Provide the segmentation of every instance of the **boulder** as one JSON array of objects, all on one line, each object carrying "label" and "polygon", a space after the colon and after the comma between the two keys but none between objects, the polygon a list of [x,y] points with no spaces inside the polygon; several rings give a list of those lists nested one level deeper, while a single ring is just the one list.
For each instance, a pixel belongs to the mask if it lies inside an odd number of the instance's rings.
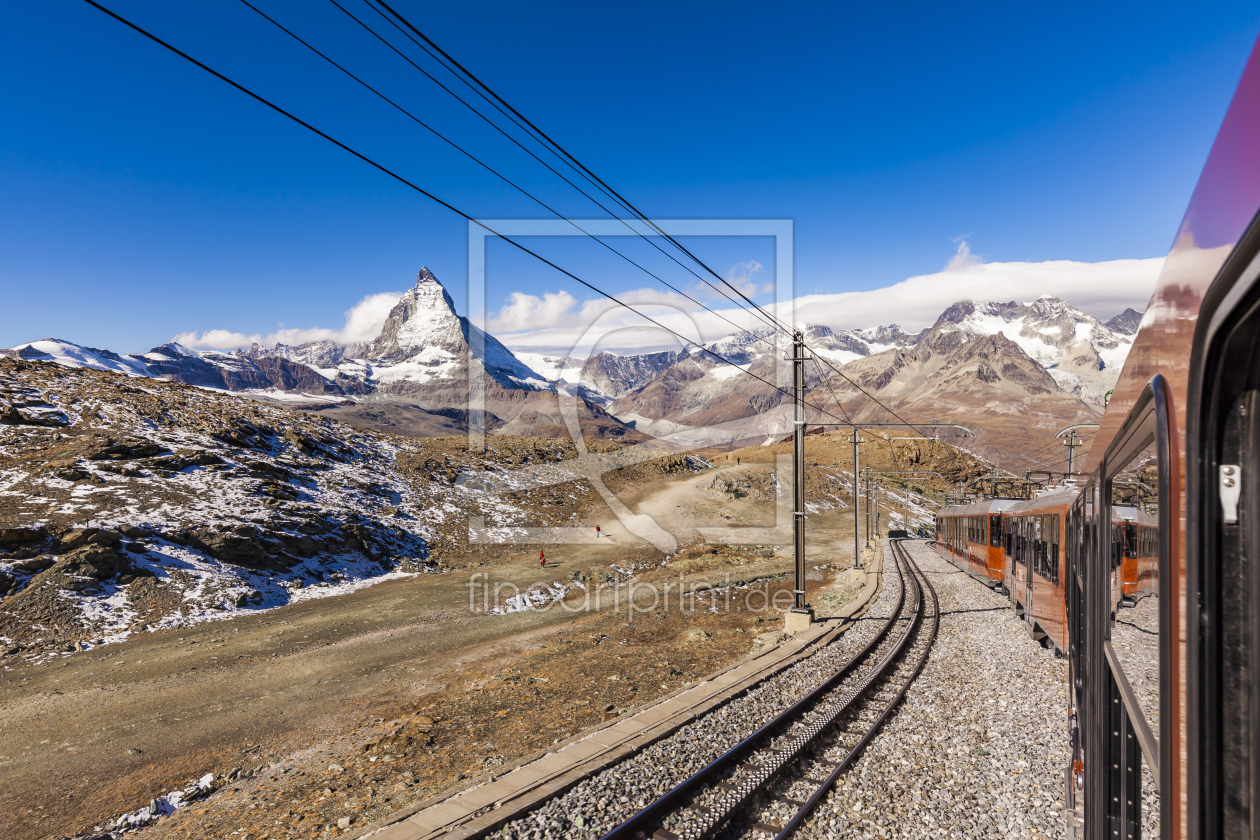
[{"label": "boulder", "polygon": [[32,527],[0,527],[0,548],[8,549],[42,541],[48,537],[47,529],[43,525]]},{"label": "boulder", "polygon": [[116,546],[122,541],[122,537],[117,531],[89,527],[71,530],[63,533],[59,541],[62,552],[71,551],[86,545],[93,545]]},{"label": "boulder", "polygon": [[54,557],[47,555],[41,555],[33,558],[15,561],[11,565],[11,570],[29,573],[38,573],[52,566],[56,561]]},{"label": "boulder", "polygon": [[115,439],[111,438],[99,438],[100,444],[95,451],[84,456],[91,460],[126,460],[156,456],[166,450],[163,446],[140,438]]}]

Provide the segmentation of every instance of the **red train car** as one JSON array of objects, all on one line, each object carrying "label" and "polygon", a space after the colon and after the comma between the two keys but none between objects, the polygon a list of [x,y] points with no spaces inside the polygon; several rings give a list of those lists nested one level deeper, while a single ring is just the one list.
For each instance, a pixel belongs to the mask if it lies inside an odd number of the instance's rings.
[{"label": "red train car", "polygon": [[1113,505],[1111,556],[1113,568],[1118,574],[1117,584],[1113,587],[1119,596],[1122,606],[1133,606],[1142,598],[1151,594],[1157,586],[1158,578],[1157,572],[1159,531],[1157,519],[1158,514],[1147,506]]},{"label": "red train car", "polygon": [[1062,654],[1069,649],[1066,607],[1067,530],[1068,512],[1077,495],[1075,487],[1043,494],[1035,499],[1015,503],[1005,511],[1005,535],[1003,548],[1006,556],[1005,583],[1016,611],[1028,623],[1031,636]]},{"label": "red train car", "polygon": [[996,590],[1004,591],[1006,559],[1004,549],[1004,522],[1003,511],[1017,503],[1013,500],[987,499],[964,505],[948,506],[937,514],[937,546],[949,560]]}]

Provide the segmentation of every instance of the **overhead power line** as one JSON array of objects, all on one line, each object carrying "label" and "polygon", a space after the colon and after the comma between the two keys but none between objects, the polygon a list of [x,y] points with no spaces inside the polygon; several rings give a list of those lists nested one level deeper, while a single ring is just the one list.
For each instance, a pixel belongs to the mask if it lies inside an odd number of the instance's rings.
[{"label": "overhead power line", "polygon": [[[248,0],[241,0],[242,3],[347,76],[462,154],[543,208],[646,274],[701,308],[706,308],[703,304],[579,225],[497,170],[477,157],[374,87],[254,5]],[[748,329],[735,323],[721,314],[710,309],[710,312],[739,331],[749,333]]]},{"label": "overhead power line", "polygon": [[[755,309],[766,314],[789,337],[794,331],[794,327],[784,322],[776,315],[768,312],[660,228],[644,213],[586,166],[572,154],[427,36],[384,0],[374,0],[423,42],[438,54],[464,77],[486,94],[508,111],[539,138],[617,201],[723,284],[729,288]],[[844,374],[827,359],[823,358],[825,364],[892,416],[920,434],[926,434]],[[434,52],[425,49],[432,56]],[[369,0],[363,0],[371,6]]]},{"label": "overhead power line", "polygon": [[[750,305],[762,311],[766,311],[740,290],[716,272],[657,225],[631,202],[600,178],[573,155],[512,106],[503,98],[441,48],[383,0],[375,0],[408,29],[436,51],[469,79],[522,121],[547,143],[627,208],[636,216],[720,282],[729,288]],[[789,335],[792,331],[792,326],[785,323],[775,315],[767,313]]]},{"label": "overhead power line", "polygon": [[[686,345],[691,345],[724,363],[788,396],[793,396],[790,392],[758,375],[735,364],[727,358],[692,340],[565,269],[511,238],[500,233],[489,226],[381,164],[345,144],[288,111],[205,64],[154,34],[107,8],[95,0],[83,0],[88,4],[266,106],[363,161],[374,168],[492,234],[564,275],[676,337]],[[820,406],[806,402],[811,407],[836,420],[841,419]]]},{"label": "overhead power line", "polygon": [[[662,248],[650,237],[637,230],[623,218],[541,158],[495,122],[397,48],[370,26],[343,6],[338,0],[329,0],[332,4],[392,51],[435,84],[458,101],[536,161],[584,196],[611,217],[694,277],[740,309],[745,309],[737,300]],[[557,151],[532,133],[513,116],[465,78],[446,64],[423,43],[419,41],[393,19],[372,5],[368,0],[364,0],[366,5],[405,37],[429,55],[440,65],[525,132],[533,140],[624,209],[626,213],[638,218],[637,212],[573,165]],[[763,310],[754,304],[754,311],[762,323],[774,330],[780,326]]]}]

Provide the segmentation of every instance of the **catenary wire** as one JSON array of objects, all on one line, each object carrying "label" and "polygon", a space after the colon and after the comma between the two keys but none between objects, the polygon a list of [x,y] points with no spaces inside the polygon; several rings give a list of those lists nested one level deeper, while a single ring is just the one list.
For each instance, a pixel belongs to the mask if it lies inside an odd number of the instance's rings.
[{"label": "catenary wire", "polygon": [[[582,227],[453,141],[365,81],[254,5],[248,0],[241,0],[242,3],[363,87],[465,156],[485,169],[519,192],[574,228],[697,306],[704,308],[704,304],[687,294]],[[749,330],[740,326],[716,311],[709,309],[711,313],[741,332],[751,334]]]},{"label": "catenary wire", "polygon": [[[548,143],[580,169],[592,178],[640,219],[721,283],[729,288],[750,305],[762,312],[766,311],[736,287],[719,275],[711,268],[658,226],[627,199],[601,179],[557,142],[544,132],[447,53],[383,0],[375,0],[400,22],[428,44],[491,96],[523,121]],[[786,333],[791,334],[793,328],[773,314],[767,313]]]},{"label": "catenary wire", "polygon": [[[740,309],[745,309],[737,300],[659,246],[652,238],[637,230],[621,217],[549,164],[492,120],[420,66],[367,24],[347,9],[336,0],[330,2],[391,50],[466,107],[527,154],[589,200],[632,233],[641,238],[661,253]],[[364,0],[365,4],[388,23],[432,57],[444,68],[451,72],[462,82],[528,133],[510,114],[435,56],[427,47],[368,1]],[[782,329],[764,309],[753,303],[753,310],[761,321],[772,329]],[[571,164],[550,147],[543,144],[545,148],[573,168]],[[621,203],[617,197],[595,184],[600,189],[616,202]],[[638,215],[631,207],[621,204],[629,214]],[[664,232],[647,220],[650,225],[664,236]]]},{"label": "catenary wire", "polygon": [[[83,1],[254,99],[368,164],[376,169],[494,235],[564,275],[676,337],[685,344],[694,346],[699,350],[786,395],[794,398],[791,393],[758,375],[735,364],[727,358],[692,340],[547,259],[475,218],[303,120],[295,115],[219,72],[94,0]],[[802,400],[803,404],[809,406],[834,419],[840,419],[830,412],[812,403]]]},{"label": "catenary wire", "polygon": [[815,350],[812,354],[815,359],[821,358],[822,362],[830,369],[848,382],[870,400],[893,416],[896,420],[922,435],[927,436],[923,430],[906,420],[859,385],[852,379],[837,368],[827,359],[823,357]]}]

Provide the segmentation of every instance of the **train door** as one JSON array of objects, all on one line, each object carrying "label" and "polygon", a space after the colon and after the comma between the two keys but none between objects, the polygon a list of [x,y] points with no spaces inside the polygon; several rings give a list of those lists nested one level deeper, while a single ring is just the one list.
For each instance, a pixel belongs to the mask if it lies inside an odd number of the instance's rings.
[{"label": "train door", "polygon": [[1260,497],[1260,256],[1260,222],[1255,220],[1204,298],[1192,352],[1187,424],[1186,644],[1187,814],[1188,836],[1223,840],[1260,835]]},{"label": "train door", "polygon": [[990,528],[989,548],[986,552],[986,576],[991,579],[1001,579],[1001,562],[1003,542],[1003,517],[999,514],[992,514],[988,516]]},{"label": "train door", "polygon": [[1022,560],[1024,549],[1026,517],[1018,517],[1014,523],[1015,530],[1014,549],[1010,560],[1009,581],[1010,599],[1013,606],[1017,604],[1019,596],[1018,584],[1019,580],[1019,565]]},{"label": "train door", "polygon": [[1068,515],[1067,568],[1066,580],[1067,646],[1069,665],[1068,696],[1070,757],[1065,780],[1065,800],[1068,810],[1078,819],[1079,792],[1084,783],[1085,756],[1079,723],[1081,707],[1084,701],[1086,675],[1089,671],[1085,643],[1086,619],[1085,600],[1086,560],[1091,554],[1093,538],[1093,496],[1096,484],[1091,480],[1076,499]]}]

